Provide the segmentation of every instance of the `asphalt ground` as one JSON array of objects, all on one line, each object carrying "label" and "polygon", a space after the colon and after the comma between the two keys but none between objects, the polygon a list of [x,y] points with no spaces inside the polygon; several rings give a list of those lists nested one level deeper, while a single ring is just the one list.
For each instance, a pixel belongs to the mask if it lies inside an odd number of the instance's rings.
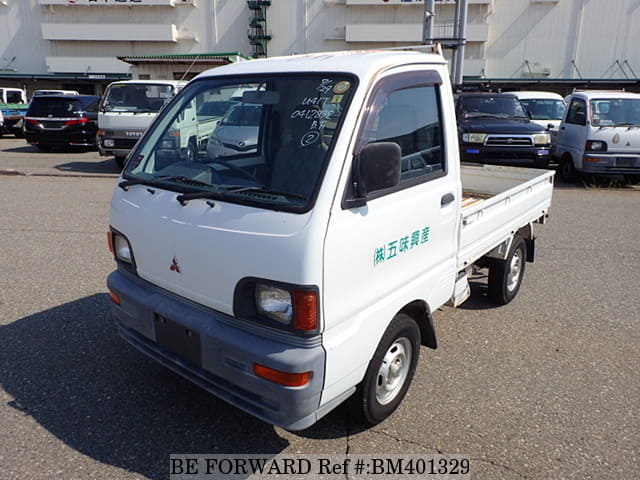
[{"label": "asphalt ground", "polygon": [[434,315],[440,344],[438,351],[423,348],[413,385],[397,413],[376,427],[365,429],[354,423],[343,406],[304,432],[291,432],[263,423],[207,393],[140,354],[118,337],[110,318],[105,279],[114,266],[106,244],[110,195],[117,181],[116,163],[93,152],[40,153],[20,139],[0,138],[0,427],[0,479],[168,479],[170,453],[291,455],[296,454],[465,454],[471,456],[471,478],[486,480],[513,479],[637,479],[640,473],[640,262],[640,190],[614,184],[556,185],[549,224],[538,227],[537,260],[528,266],[519,296],[507,306],[496,308],[486,302],[482,277],[475,279],[472,298],[458,309],[444,307]]}]

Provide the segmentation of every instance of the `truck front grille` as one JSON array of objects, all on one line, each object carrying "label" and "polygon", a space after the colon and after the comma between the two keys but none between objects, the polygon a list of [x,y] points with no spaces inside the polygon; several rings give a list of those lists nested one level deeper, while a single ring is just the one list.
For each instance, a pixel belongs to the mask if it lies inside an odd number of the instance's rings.
[{"label": "truck front grille", "polygon": [[533,141],[532,137],[528,136],[508,135],[489,135],[486,140],[485,145],[489,147],[529,147],[533,146]]}]

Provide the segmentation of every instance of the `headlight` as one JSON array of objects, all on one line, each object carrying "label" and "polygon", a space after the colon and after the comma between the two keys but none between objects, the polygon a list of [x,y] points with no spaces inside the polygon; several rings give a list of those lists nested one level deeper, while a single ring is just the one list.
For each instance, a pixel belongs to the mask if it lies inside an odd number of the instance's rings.
[{"label": "headlight", "polygon": [[115,146],[115,141],[112,139],[104,139],[103,144],[106,148],[107,147],[111,148]]},{"label": "headlight", "polygon": [[278,322],[289,325],[293,318],[293,306],[291,294],[287,291],[277,287],[263,284],[257,284],[255,294],[256,305],[258,313]]},{"label": "headlight", "polygon": [[537,145],[546,145],[551,143],[551,137],[549,133],[540,133],[542,134],[537,134],[533,135],[534,144]]},{"label": "headlight", "polygon": [[585,146],[585,150],[590,151],[599,151],[603,152],[607,150],[607,146],[606,142],[602,141],[594,141],[588,140],[590,141],[587,141]]},{"label": "headlight", "polygon": [[463,142],[468,143],[476,143],[480,144],[484,143],[485,140],[487,136],[487,134],[483,133],[463,133],[462,138]]},{"label": "headlight", "polygon": [[116,232],[110,231],[108,233],[109,249],[114,255],[116,259],[124,262],[129,264],[133,264],[133,257],[132,253],[131,248],[128,241],[125,237],[120,234]]}]

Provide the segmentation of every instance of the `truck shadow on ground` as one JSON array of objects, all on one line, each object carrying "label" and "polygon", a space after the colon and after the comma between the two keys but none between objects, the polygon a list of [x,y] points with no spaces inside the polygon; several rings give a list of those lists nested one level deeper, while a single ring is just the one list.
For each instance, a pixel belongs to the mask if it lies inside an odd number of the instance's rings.
[{"label": "truck shadow on ground", "polygon": [[83,173],[95,173],[114,174],[118,175],[121,173],[121,169],[117,165],[113,159],[108,159],[100,161],[77,161],[60,164],[55,166],[56,169],[64,172]]},{"label": "truck shadow on ground", "polygon": [[155,479],[169,477],[169,456],[173,453],[190,453],[231,454],[246,453],[276,455],[290,444],[279,435],[275,428],[227,404],[150,360],[129,346],[118,337],[109,315],[108,295],[97,294],[26,317],[0,328],[3,352],[0,358],[0,385],[13,398],[9,406],[36,421],[68,446],[98,461]]}]

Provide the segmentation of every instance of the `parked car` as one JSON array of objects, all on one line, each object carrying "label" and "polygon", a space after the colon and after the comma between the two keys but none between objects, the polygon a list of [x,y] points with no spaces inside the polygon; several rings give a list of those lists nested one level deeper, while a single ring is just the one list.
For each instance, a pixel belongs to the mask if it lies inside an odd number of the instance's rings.
[{"label": "parked car", "polygon": [[566,111],[566,105],[562,96],[553,92],[531,91],[508,92],[518,98],[524,107],[532,121],[551,131],[553,136],[557,131]]},{"label": "parked car", "polygon": [[27,142],[35,146],[42,151],[49,151],[53,148],[83,147],[96,148],[97,121],[98,105],[101,97],[90,95],[55,95],[53,96],[39,96],[34,98],[26,114],[24,125],[24,132]]},{"label": "parked car", "polygon": [[75,90],[68,90],[48,89],[40,89],[34,91],[32,97],[47,95],[79,95],[79,92]]},{"label": "parked car", "polygon": [[210,158],[255,153],[257,150],[257,145],[262,106],[250,104],[237,104],[228,111],[211,134],[207,146],[207,152]]},{"label": "parked car", "polygon": [[576,91],[568,99],[568,109],[557,136],[555,153],[560,163],[560,175],[566,181],[574,181],[581,173],[592,174],[614,174],[623,175],[629,180],[634,183],[640,180],[640,94],[617,91]]},{"label": "parked car", "polygon": [[551,133],[543,127],[531,121],[519,100],[513,94],[489,93],[460,93],[456,101],[456,112],[458,124],[461,161],[488,164],[535,166],[539,168],[547,168],[551,157]]},{"label": "parked car", "polygon": [[3,121],[2,129],[0,129],[0,135],[3,133],[11,133],[18,137],[22,137],[23,121],[25,113],[28,108],[26,90],[20,88],[0,87],[0,113],[2,113]]}]

